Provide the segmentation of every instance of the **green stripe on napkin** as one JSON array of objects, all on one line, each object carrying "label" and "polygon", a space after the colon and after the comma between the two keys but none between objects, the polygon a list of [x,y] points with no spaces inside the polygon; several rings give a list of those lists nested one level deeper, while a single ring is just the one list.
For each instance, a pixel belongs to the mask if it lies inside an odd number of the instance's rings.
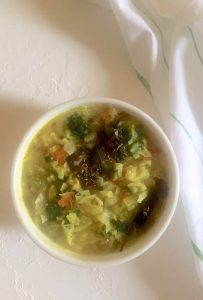
[{"label": "green stripe on napkin", "polygon": [[170,116],[179,124],[190,139],[192,140],[192,137],[186,128],[177,117],[170,112]]},{"label": "green stripe on napkin", "polygon": [[144,78],[142,74],[140,74],[135,68],[136,75],[138,79],[142,84],[151,96],[153,97],[152,93],[151,92],[151,87],[147,80]]},{"label": "green stripe on napkin", "polygon": [[200,53],[195,39],[195,38],[192,30],[189,26],[188,29],[191,35],[195,50],[198,57],[202,65],[203,65],[203,60]]},{"label": "green stripe on napkin", "polygon": [[198,258],[202,261],[203,261],[203,253],[193,241],[190,242],[192,242],[192,246],[195,253]]},{"label": "green stripe on napkin", "polygon": [[196,148],[196,146],[194,144],[191,134],[189,132],[180,120],[174,115],[170,112],[170,116],[176,121],[179,126],[180,124],[180,126],[189,138],[190,139],[193,146],[194,150],[196,153],[196,154],[198,157],[202,165],[203,165],[203,160],[201,156],[200,155],[200,154]]}]

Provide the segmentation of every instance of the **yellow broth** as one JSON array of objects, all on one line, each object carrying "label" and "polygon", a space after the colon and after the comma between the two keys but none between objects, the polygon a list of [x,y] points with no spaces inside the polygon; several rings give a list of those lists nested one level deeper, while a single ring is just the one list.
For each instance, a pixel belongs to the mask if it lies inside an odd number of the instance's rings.
[{"label": "yellow broth", "polygon": [[147,130],[135,118],[112,106],[106,105],[88,105],[78,107],[69,111],[65,112],[51,120],[34,136],[26,151],[23,162],[21,183],[23,200],[33,221],[40,230],[58,245],[76,252],[89,254],[93,253],[104,254],[109,252],[122,250],[128,243],[128,237],[135,240],[146,231],[158,210],[167,194],[166,174],[162,162],[163,158],[159,147],[153,143]]}]

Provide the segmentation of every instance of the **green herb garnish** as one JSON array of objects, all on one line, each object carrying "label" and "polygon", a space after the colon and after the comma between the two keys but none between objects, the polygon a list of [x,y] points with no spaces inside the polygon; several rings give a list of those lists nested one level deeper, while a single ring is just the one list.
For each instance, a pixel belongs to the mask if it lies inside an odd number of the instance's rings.
[{"label": "green herb garnish", "polygon": [[91,131],[88,125],[88,122],[83,119],[82,116],[77,113],[72,114],[67,120],[67,124],[70,131],[71,131],[72,135],[81,140],[85,140],[84,139],[90,132]]},{"label": "green herb garnish", "polygon": [[113,220],[112,219],[112,223],[115,227],[117,231],[123,233],[127,233],[129,227],[129,223],[127,221]]},{"label": "green herb garnish", "polygon": [[143,150],[144,148],[144,130],[143,128],[139,126],[136,130],[137,134],[136,144],[138,145],[138,149]]},{"label": "green herb garnish", "polygon": [[129,140],[131,139],[131,133],[128,127],[123,125],[119,127],[118,130],[118,137],[121,143],[122,141],[123,145],[127,145]]},{"label": "green herb garnish", "polygon": [[58,204],[54,203],[49,204],[46,208],[46,211],[48,219],[48,220],[53,221],[57,219],[57,217],[61,217],[63,214],[63,210],[64,212],[63,208],[61,208]]}]

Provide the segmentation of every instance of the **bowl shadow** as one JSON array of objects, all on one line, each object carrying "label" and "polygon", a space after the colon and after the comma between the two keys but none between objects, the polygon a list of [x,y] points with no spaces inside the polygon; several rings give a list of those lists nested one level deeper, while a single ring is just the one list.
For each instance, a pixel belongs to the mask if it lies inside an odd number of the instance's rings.
[{"label": "bowl shadow", "polygon": [[[179,203],[173,219],[165,233],[155,245],[148,251],[144,254],[128,264],[129,277],[133,275],[133,269],[136,269],[153,292],[155,299],[165,300],[176,299],[183,300],[198,299],[202,299],[203,295],[202,288],[195,269],[193,260],[192,249],[187,230],[184,229],[187,225],[184,218],[182,203]],[[189,286],[193,287],[189,291]]]},{"label": "bowl shadow", "polygon": [[24,104],[19,100],[4,96],[0,96],[0,129],[1,151],[1,163],[0,167],[1,171],[0,182],[0,226],[17,226],[18,223],[16,218],[12,201],[10,186],[10,178],[12,165],[16,151],[21,139],[27,130],[35,120],[39,117],[43,110],[32,105],[28,99]]}]

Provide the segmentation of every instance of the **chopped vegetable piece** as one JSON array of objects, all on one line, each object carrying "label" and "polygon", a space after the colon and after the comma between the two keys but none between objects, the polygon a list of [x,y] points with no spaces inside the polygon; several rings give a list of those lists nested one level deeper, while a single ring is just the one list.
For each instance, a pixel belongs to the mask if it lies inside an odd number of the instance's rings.
[{"label": "chopped vegetable piece", "polygon": [[61,148],[56,149],[52,154],[53,159],[59,163],[57,164],[61,164],[60,165],[64,163],[66,160],[68,155],[66,151],[65,151],[63,147],[59,147]]},{"label": "chopped vegetable piece", "polygon": [[75,227],[76,227],[80,224],[80,220],[78,215],[73,211],[71,211],[66,215],[66,219],[68,220],[68,224],[69,223]]},{"label": "chopped vegetable piece", "polygon": [[45,201],[43,193],[40,193],[36,199],[35,202],[35,213],[38,215],[40,215],[44,212],[45,208]]},{"label": "chopped vegetable piece", "polygon": [[74,206],[74,201],[73,197],[69,195],[70,196],[65,196],[61,198],[58,202],[58,205],[63,208],[70,209],[72,209]]},{"label": "chopped vegetable piece", "polygon": [[80,209],[72,209],[73,214],[74,213],[79,217],[81,213]]},{"label": "chopped vegetable piece", "polygon": [[64,193],[65,192],[67,191],[68,187],[68,186],[66,182],[62,182],[62,184],[60,188],[60,192]]}]

